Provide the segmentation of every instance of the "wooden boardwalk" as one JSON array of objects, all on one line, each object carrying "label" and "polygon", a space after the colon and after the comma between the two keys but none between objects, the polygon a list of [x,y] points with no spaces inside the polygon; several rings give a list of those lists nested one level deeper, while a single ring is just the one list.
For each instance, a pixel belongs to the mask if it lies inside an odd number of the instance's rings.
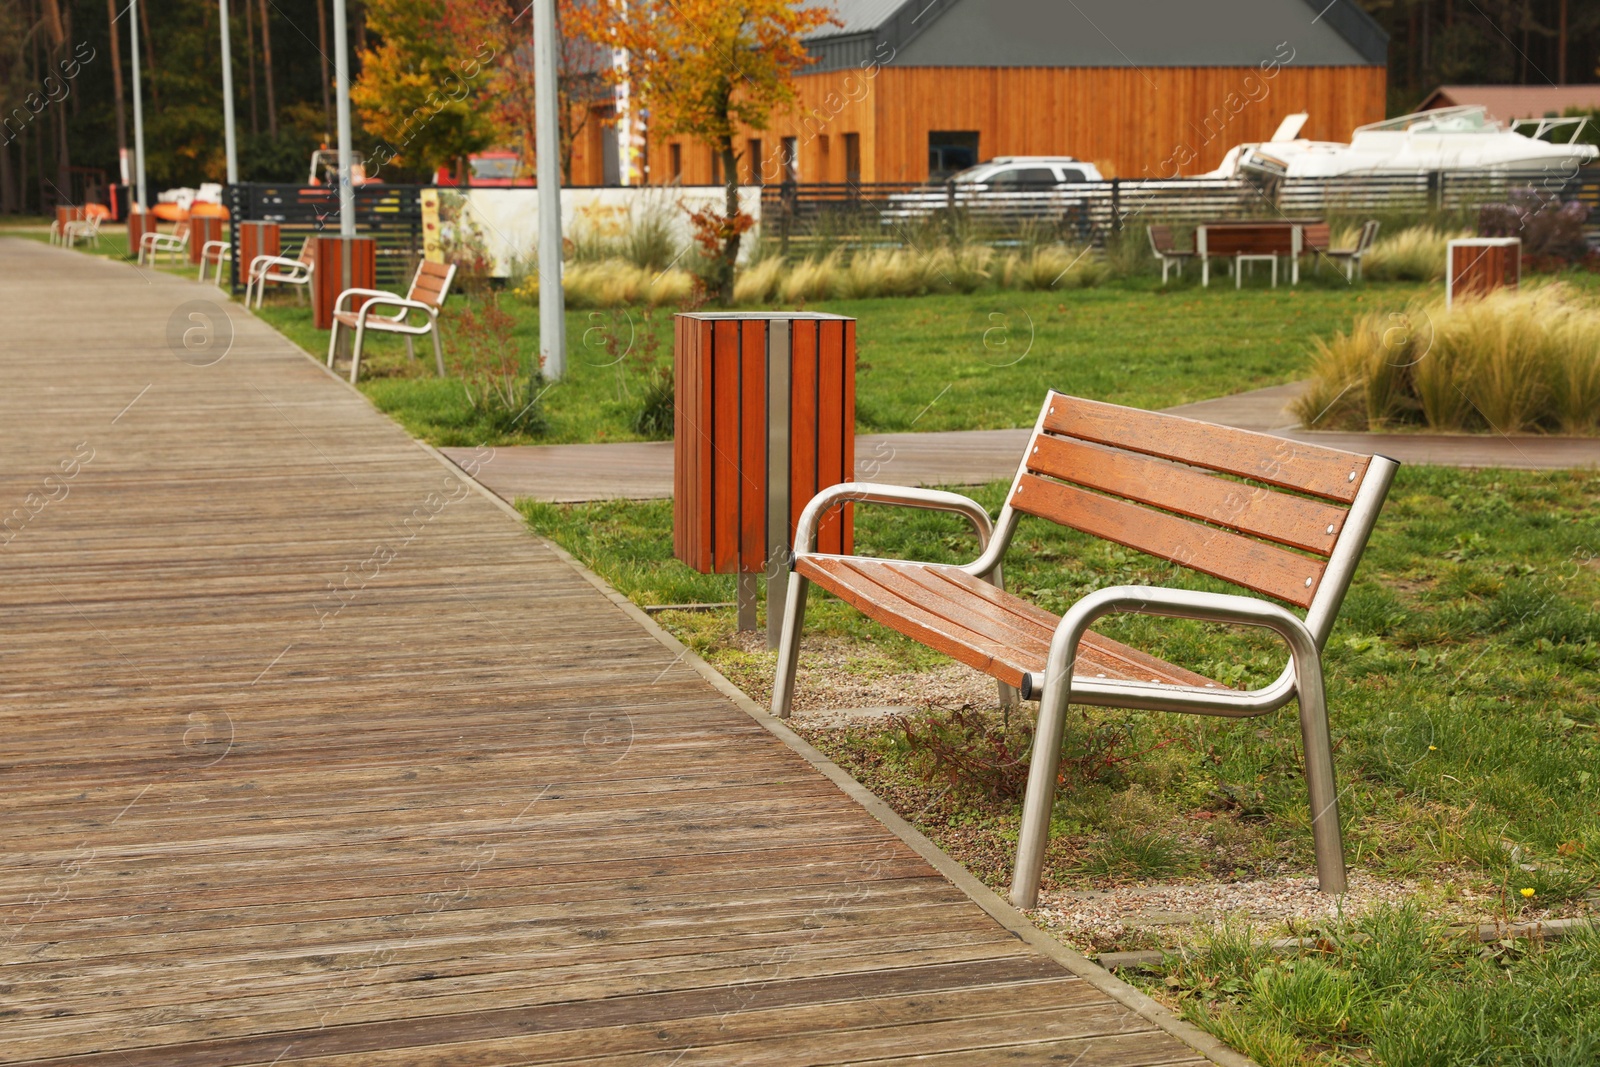
[{"label": "wooden boardwalk", "polygon": [[16,239],[0,242],[0,751],[0,1062],[118,1067],[407,1065],[932,1063],[1192,1064],[1206,1061],[1183,1041],[999,922],[793,748],[736,705],[568,562],[268,328],[194,284]]}]

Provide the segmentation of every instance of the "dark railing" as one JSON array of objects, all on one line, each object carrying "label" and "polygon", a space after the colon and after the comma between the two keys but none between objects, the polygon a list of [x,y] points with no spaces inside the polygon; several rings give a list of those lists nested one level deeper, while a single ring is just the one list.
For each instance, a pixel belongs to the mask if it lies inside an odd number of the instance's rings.
[{"label": "dark railing", "polygon": [[1289,178],[1262,183],[1232,179],[1137,180],[1117,179],[1052,187],[993,189],[978,193],[951,183],[787,183],[763,188],[762,221],[766,237],[804,249],[833,243],[914,244],[947,231],[995,241],[1047,238],[1102,244],[1111,233],[1149,222],[1183,225],[1223,219],[1446,212],[1471,213],[1484,204],[1505,201],[1511,190],[1533,188],[1543,197],[1584,202],[1590,209],[1590,243],[1600,239],[1600,166],[1569,174],[1548,171],[1487,173],[1442,171],[1404,175],[1367,175],[1309,179]]},{"label": "dark railing", "polygon": [[[377,282],[380,287],[404,291],[422,255],[423,239],[420,185],[372,184],[354,189],[356,229],[362,235],[377,238]],[[226,188],[224,198],[233,219],[241,221],[269,221],[280,223],[283,255],[296,256],[302,241],[321,232],[338,232],[340,219],[336,187],[265,183],[243,183]],[[249,266],[239,262],[238,229],[233,226],[233,288],[236,293],[244,288],[243,272]]]}]

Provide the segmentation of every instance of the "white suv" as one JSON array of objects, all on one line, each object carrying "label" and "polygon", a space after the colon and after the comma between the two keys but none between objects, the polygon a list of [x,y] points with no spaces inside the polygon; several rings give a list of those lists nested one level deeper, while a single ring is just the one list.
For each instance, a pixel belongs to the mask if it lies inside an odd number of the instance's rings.
[{"label": "white suv", "polygon": [[1094,165],[1068,156],[1053,157],[1041,156],[1002,156],[966,169],[952,176],[949,181],[963,185],[976,185],[1001,191],[1049,189],[1059,185],[1103,181],[1103,177]]}]

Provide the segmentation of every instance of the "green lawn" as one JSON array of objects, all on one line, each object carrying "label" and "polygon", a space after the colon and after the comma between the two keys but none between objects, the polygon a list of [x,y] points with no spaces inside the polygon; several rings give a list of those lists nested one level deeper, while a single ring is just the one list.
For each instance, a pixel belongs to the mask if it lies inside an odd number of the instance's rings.
[{"label": "green lawn", "polygon": [[[1342,281],[1236,292],[1229,286],[1154,288],[1142,281],[1063,293],[1005,292],[828,302],[812,308],[858,318],[858,428],[865,433],[1030,426],[1046,388],[1137,406],[1159,408],[1294,380],[1305,375],[1309,340],[1348,325],[1357,312],[1404,304],[1421,290],[1410,284],[1346,286]],[[631,440],[646,370],[670,359],[670,310],[568,312],[568,375],[543,395],[550,426],[541,443]],[[433,379],[431,361],[406,362],[400,344],[381,338],[364,364],[362,390],[415,434],[438,445],[533,443],[531,439],[496,435],[473,419],[458,383]],[[265,307],[263,317],[314,355],[324,355],[328,338],[291,297]],[[516,318],[516,346],[525,354],[537,348],[537,308],[508,293],[500,301]]]}]

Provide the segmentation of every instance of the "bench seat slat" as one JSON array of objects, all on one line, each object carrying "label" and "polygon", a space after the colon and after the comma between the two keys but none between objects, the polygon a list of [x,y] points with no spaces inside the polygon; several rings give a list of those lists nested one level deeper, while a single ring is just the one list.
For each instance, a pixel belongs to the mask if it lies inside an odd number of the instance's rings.
[{"label": "bench seat slat", "polygon": [[1235,482],[1158,459],[1069,439],[1039,435],[1034,441],[1026,462],[1029,470],[1243,532],[1328,556],[1344,524],[1345,508],[1256,486]]},{"label": "bench seat slat", "polygon": [[1205,526],[1184,518],[1033,475],[1021,477],[1010,503],[1022,511],[1190,568],[1305,608],[1309,606],[1325,568],[1325,563],[1223,529]]},{"label": "bench seat slat", "polygon": [[1152,455],[1256,480],[1347,504],[1354,500],[1371,458],[1334,449],[1206,423],[1169,414],[1143,411],[1053,393],[1047,405],[1043,428],[1048,432]]},{"label": "bench seat slat", "polygon": [[[1044,671],[1049,639],[1060,618],[951,566],[835,556],[805,555],[796,560],[796,571],[879,622],[1009,684],[1020,685],[1026,673]],[[1132,681],[1211,687],[1218,683],[1090,631],[1083,637],[1074,671],[1076,675]]]}]

